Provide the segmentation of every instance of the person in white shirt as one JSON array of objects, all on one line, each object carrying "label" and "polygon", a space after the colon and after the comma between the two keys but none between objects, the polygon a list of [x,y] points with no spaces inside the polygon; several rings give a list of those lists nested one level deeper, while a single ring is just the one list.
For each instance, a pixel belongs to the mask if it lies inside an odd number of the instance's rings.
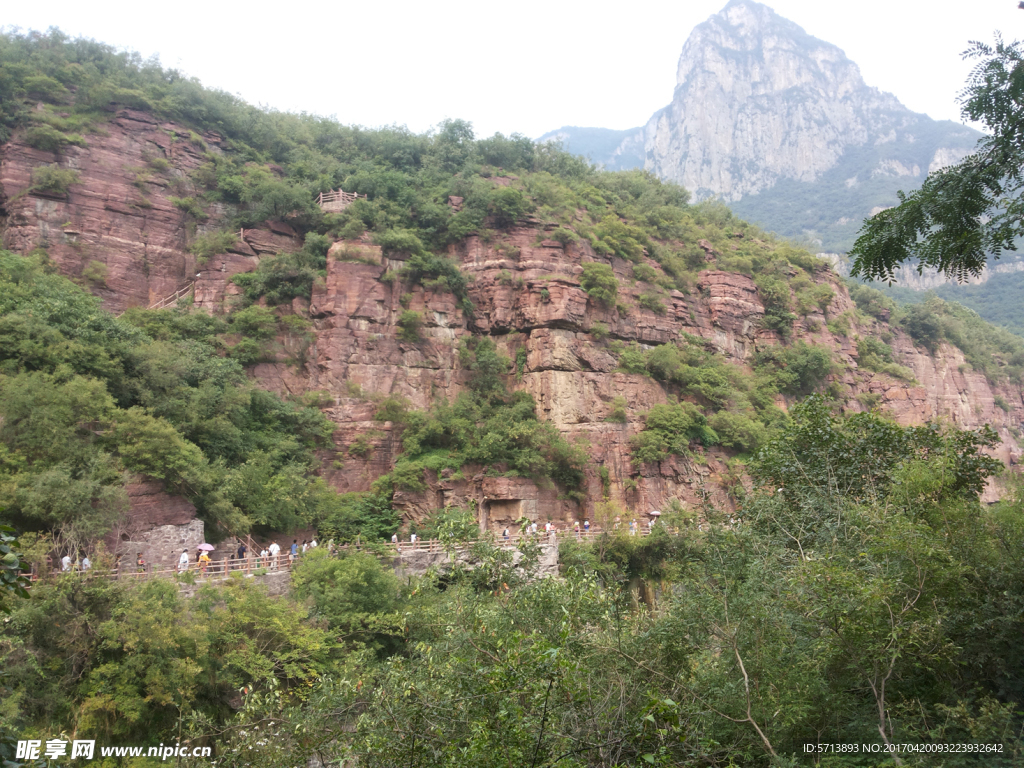
[{"label": "person in white shirt", "polygon": [[397,546],[399,542],[399,538],[397,532],[392,535],[391,539],[392,543],[396,545]]},{"label": "person in white shirt", "polygon": [[81,561],[81,568],[83,572],[89,570],[91,567],[91,561],[86,554]]},{"label": "person in white shirt", "polygon": [[310,549],[315,548],[318,546],[317,542],[314,538],[310,543]]},{"label": "person in white shirt", "polygon": [[69,554],[66,554],[61,560],[61,568],[62,572],[69,572],[71,569],[72,560]]},{"label": "person in white shirt", "polygon": [[187,571],[189,566],[189,558],[188,554],[187,549],[183,549],[178,561],[178,572],[181,573]]},{"label": "person in white shirt", "polygon": [[265,546],[260,552],[258,557],[257,566],[258,568],[267,566],[266,565],[269,554]]},{"label": "person in white shirt", "polygon": [[414,544],[418,541],[418,536],[414,533],[413,532],[410,536],[410,543]]},{"label": "person in white shirt", "polygon": [[269,552],[271,559],[271,568],[276,569],[278,566],[278,556],[280,552],[280,547],[275,540],[270,544]]}]

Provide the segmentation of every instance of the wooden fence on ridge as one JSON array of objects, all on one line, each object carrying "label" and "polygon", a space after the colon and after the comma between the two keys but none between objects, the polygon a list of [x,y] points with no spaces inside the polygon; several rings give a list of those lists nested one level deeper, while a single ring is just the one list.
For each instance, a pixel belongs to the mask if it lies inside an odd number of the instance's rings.
[{"label": "wooden fence on ridge", "polygon": [[332,190],[326,193],[320,192],[318,199],[318,204],[323,212],[341,212],[358,199],[367,199],[367,195],[362,195],[355,193],[350,193],[340,190]]}]

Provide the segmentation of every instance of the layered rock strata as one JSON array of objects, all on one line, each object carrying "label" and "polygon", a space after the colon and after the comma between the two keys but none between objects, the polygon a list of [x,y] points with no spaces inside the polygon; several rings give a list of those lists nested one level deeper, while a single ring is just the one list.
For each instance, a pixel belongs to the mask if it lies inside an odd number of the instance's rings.
[{"label": "layered rock strata", "polygon": [[[450,253],[472,277],[473,318],[464,317],[451,296],[381,278],[401,262],[370,264],[329,260],[326,283],[315,290],[311,304],[316,314],[316,356],[307,365],[307,377],[335,396],[335,405],[326,410],[337,423],[335,464],[324,475],[340,490],[364,490],[392,465],[401,445],[395,424],[375,422],[373,398],[396,393],[422,409],[438,398],[452,398],[465,386],[457,355],[459,341],[473,334],[489,334],[511,360],[525,360],[520,373],[509,377],[510,386],[531,392],[541,415],[571,439],[585,441],[593,461],[588,482],[588,501],[582,505],[558,498],[557,491],[522,481],[498,488],[482,468],[467,468],[458,479],[428,476],[425,493],[396,493],[396,504],[416,520],[445,505],[468,505],[478,509],[480,522],[495,531],[520,516],[566,522],[592,514],[603,493],[597,469],[605,466],[611,478],[611,498],[640,515],[676,499],[696,508],[708,503],[730,510],[732,502],[723,489],[728,452],[710,449],[699,463],[675,457],[658,464],[633,467],[629,457],[629,440],[642,426],[642,414],[655,404],[671,401],[670,393],[650,377],[616,371],[617,360],[608,347],[608,338],[651,346],[677,340],[682,332],[703,338],[711,349],[740,365],[748,365],[759,347],[779,343],[774,334],[759,327],[764,308],[751,278],[739,274],[706,270],[692,295],[666,291],[664,316],[636,305],[642,285],[630,285],[628,263],[609,261],[620,280],[620,300],[630,307],[625,313],[595,305],[579,285],[580,263],[600,258],[585,243],[563,246],[544,239],[542,225],[524,221],[494,244],[472,237],[452,248]],[[828,317],[847,313],[854,323],[848,336],[834,336],[827,328],[825,315],[818,312],[798,321],[794,336],[832,349],[848,412],[863,410],[871,399],[905,425],[939,419],[967,429],[991,422],[1003,440],[997,455],[1009,465],[1018,455],[1014,434],[1024,413],[1020,389],[1007,384],[997,388],[969,369],[958,349],[944,344],[933,357],[921,351],[901,332],[873,319],[859,326],[849,296],[832,271],[822,267],[815,279],[831,284],[835,294]],[[915,384],[857,368],[856,336],[892,332],[895,357],[914,372]],[[421,342],[400,341],[395,321],[406,306],[422,313],[426,321]],[[626,424],[605,421],[615,397],[625,397],[629,419]],[[370,447],[365,456],[351,456],[347,450],[362,435]],[[997,394],[1012,405],[1007,413],[995,405]],[[997,498],[994,485],[985,499]]]},{"label": "layered rock strata", "polygon": [[[192,196],[196,192],[188,174],[207,161],[205,154],[216,151],[221,137],[211,133],[192,139],[189,130],[142,112],[121,109],[100,132],[86,134],[86,147],[67,145],[59,154],[36,149],[14,140],[0,147],[0,216],[3,226],[2,247],[24,253],[42,247],[63,275],[81,279],[84,273],[91,288],[111,311],[118,312],[130,306],[148,306],[187,285],[196,274],[196,259],[187,250],[189,235],[199,224],[172,201]],[[38,167],[56,164],[79,175],[65,195],[33,191],[32,172]]]}]

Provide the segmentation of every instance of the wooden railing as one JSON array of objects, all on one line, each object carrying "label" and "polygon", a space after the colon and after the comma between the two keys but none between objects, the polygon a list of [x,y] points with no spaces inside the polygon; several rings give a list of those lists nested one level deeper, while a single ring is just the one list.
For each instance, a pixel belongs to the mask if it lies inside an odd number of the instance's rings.
[{"label": "wooden railing", "polygon": [[[143,580],[153,578],[176,578],[188,572],[199,578],[223,578],[235,571],[243,574],[288,572],[304,553],[300,553],[292,557],[285,551],[275,556],[248,555],[242,558],[224,558],[210,561],[206,566],[191,560],[185,568],[176,565],[152,567],[148,565],[141,570],[133,563],[129,562],[116,569],[104,570],[92,568],[80,573],[85,577],[121,580]],[[581,528],[578,533],[572,529],[546,532],[510,534],[507,540],[501,535],[462,542],[451,548],[456,552],[467,552],[473,545],[482,540],[504,547],[516,547],[523,541],[531,541],[541,545],[576,539],[582,541],[600,535],[603,531],[595,526],[588,532]],[[407,541],[387,544],[399,555],[413,551],[443,553],[450,549],[442,541],[435,539],[419,540],[415,542]],[[355,543],[336,546],[333,551],[337,554],[362,549],[362,545]],[[62,572],[48,561],[46,573],[56,575]],[[635,535],[646,536],[651,532],[649,528],[641,527],[635,531]],[[30,580],[35,581],[40,578],[40,573],[33,573]],[[629,531],[623,526],[624,533]]]},{"label": "wooden railing", "polygon": [[[148,306],[147,309],[152,310],[162,309],[172,306],[194,289],[195,283],[195,279],[174,293]],[[119,317],[125,313],[123,311],[115,317]]]},{"label": "wooden railing", "polygon": [[[579,533],[571,529],[565,529],[548,532],[538,529],[537,533],[519,533],[511,534],[507,540],[500,534],[484,539],[498,545],[518,546],[521,541],[534,541],[540,544],[576,539],[584,540],[597,536],[604,532],[600,527],[592,526],[589,532],[582,528]],[[397,544],[398,551],[402,552],[411,551],[421,551],[442,552],[446,549],[443,543],[435,539],[411,541],[403,541]],[[471,548],[479,539],[475,539],[460,544],[455,547],[455,551],[465,551]],[[645,536],[650,533],[650,528],[642,527],[636,530],[635,535]],[[628,526],[623,526],[622,530],[628,534]],[[343,545],[340,549],[347,549],[350,545]]]},{"label": "wooden railing", "polygon": [[339,212],[345,210],[347,207],[360,198],[367,199],[367,195],[361,195],[357,193],[350,193],[340,190],[332,190],[326,193],[320,193],[318,199],[318,204],[323,212]]},{"label": "wooden railing", "polygon": [[148,309],[153,310],[166,308],[174,305],[179,300],[188,294],[194,288],[195,282],[194,280],[187,285],[169,296],[164,298],[149,306]]},{"label": "wooden railing", "polygon": [[[260,572],[290,571],[294,560],[284,552],[276,556],[261,557],[257,555],[240,558],[225,558],[211,561],[206,565],[191,560],[186,567],[176,565],[164,566],[144,566],[141,570],[133,563],[128,563],[114,569],[104,570],[93,568],[77,572],[90,577],[100,577],[119,580],[137,580],[158,577],[172,578],[189,573],[202,577],[223,577],[232,572],[241,572],[245,574]],[[58,575],[62,570],[48,567],[48,571]],[[39,580],[40,574],[32,573],[31,581]]]}]

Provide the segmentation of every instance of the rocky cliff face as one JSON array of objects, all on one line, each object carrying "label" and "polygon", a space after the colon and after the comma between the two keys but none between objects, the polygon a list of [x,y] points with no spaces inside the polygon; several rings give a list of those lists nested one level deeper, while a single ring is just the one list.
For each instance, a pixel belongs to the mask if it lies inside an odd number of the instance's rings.
[{"label": "rocky cliff face", "polygon": [[[647,167],[663,178],[677,181],[701,196],[716,195],[731,201],[772,188],[779,179],[816,182],[852,148],[889,147],[894,151],[880,151],[872,167],[864,167],[850,179],[851,186],[878,177],[900,177],[914,187],[928,171],[958,160],[968,147],[956,136],[924,136],[935,125],[931,119],[910,112],[892,96],[865,85],[858,68],[839,48],[811,37],[797,25],[776,15],[770,8],[750,0],[732,0],[725,9],[694,29],[684,46],[678,65],[676,90],[671,104],[646,126]],[[925,156],[919,150],[908,156],[900,151],[904,142],[917,143],[924,138],[928,145]]]},{"label": "rocky cliff face", "polygon": [[[183,287],[195,274],[196,260],[186,251],[187,215],[173,204],[171,198],[188,196],[190,188],[187,173],[205,162],[201,147],[186,138],[190,131],[140,112],[122,109],[108,125],[104,133],[90,134],[86,147],[68,146],[59,154],[36,149],[12,140],[0,152],[0,215],[3,221],[3,247],[23,253],[42,246],[63,274],[79,278],[93,262],[101,266],[90,271],[92,287],[113,312],[132,306],[147,306]],[[58,163],[77,172],[81,182],[73,185],[66,196],[30,192],[32,170],[39,165]],[[214,152],[220,138],[209,133],[204,139]]]},{"label": "rocky cliff face", "polygon": [[[540,223],[526,221],[511,229],[502,243],[486,244],[472,236],[450,252],[475,279],[470,293],[477,308],[473,319],[463,317],[450,296],[413,287],[410,306],[428,318],[423,341],[412,344],[398,340],[395,322],[402,308],[398,297],[410,287],[381,282],[380,276],[399,265],[382,259],[380,266],[330,260],[326,285],[314,293],[312,304],[317,330],[316,353],[307,366],[306,379],[333,394],[337,404],[327,411],[340,427],[335,437],[344,466],[326,471],[332,484],[343,490],[363,490],[390,466],[400,447],[392,425],[374,422],[367,394],[401,394],[422,408],[438,396],[453,397],[465,383],[455,354],[459,340],[471,334],[490,334],[512,360],[520,348],[526,351],[525,368],[513,386],[531,392],[542,415],[569,437],[587,441],[594,463],[589,478],[589,500],[582,508],[530,483],[467,473],[465,479],[428,478],[430,489],[422,494],[399,494],[396,499],[412,518],[447,504],[477,503],[494,529],[521,515],[560,520],[591,513],[602,492],[597,467],[606,466],[612,479],[612,498],[634,510],[660,509],[675,497],[696,508],[707,499],[728,510],[732,503],[724,490],[728,453],[714,448],[702,464],[674,457],[657,465],[631,466],[628,441],[642,426],[641,415],[653,405],[670,401],[665,388],[647,376],[618,372],[606,341],[589,332],[598,322],[608,327],[610,338],[655,345],[671,341],[684,332],[704,338],[710,347],[736,363],[748,365],[759,347],[778,343],[773,333],[758,329],[764,307],[750,277],[716,270],[703,272],[696,292],[686,295],[673,291],[664,317],[635,306],[639,288],[628,288],[626,262],[610,261],[621,281],[629,313],[606,310],[588,301],[578,282],[582,261],[600,260],[586,244],[565,246],[544,238]],[[995,387],[969,368],[959,350],[944,344],[934,357],[916,348],[907,336],[877,320],[853,326],[848,336],[835,336],[826,328],[824,314],[813,314],[798,323],[797,337],[831,348],[841,370],[833,378],[844,390],[848,412],[863,411],[872,400],[904,425],[942,419],[965,428],[991,423],[1004,441],[997,455],[1008,464],[1016,462],[1020,451],[1012,433],[1024,417],[1024,401],[1019,386]],[[893,332],[896,359],[915,373],[914,385],[858,368],[855,336]],[[833,317],[854,308],[836,274],[823,268],[816,279],[831,284],[836,294],[828,313]],[[615,396],[626,397],[629,420],[624,424],[605,421]],[[363,458],[348,457],[345,450],[361,435],[371,435],[372,453]],[[997,394],[1012,405],[1007,413],[994,405]],[[985,497],[994,501],[999,490],[993,485]]]},{"label": "rocky cliff face", "polygon": [[[310,317],[315,328],[301,365],[293,355],[253,367],[252,374],[263,386],[289,395],[317,389],[325,394],[325,412],[337,425],[334,451],[325,453],[322,474],[339,491],[362,491],[391,468],[400,448],[399,427],[374,420],[375,398],[398,393],[423,408],[439,397],[454,397],[466,383],[457,356],[458,341],[472,334],[489,334],[508,357],[524,361],[508,383],[533,394],[540,414],[569,438],[586,441],[590,457],[588,500],[582,505],[558,497],[558,489],[515,478],[494,477],[470,466],[459,476],[428,477],[426,493],[397,493],[395,500],[409,518],[418,518],[446,504],[476,503],[483,524],[496,529],[520,516],[567,521],[591,513],[602,494],[599,467],[609,470],[611,498],[640,513],[661,508],[673,498],[698,509],[707,500],[730,509],[728,452],[712,448],[698,462],[678,458],[634,468],[629,459],[629,441],[643,426],[642,415],[650,406],[670,401],[670,392],[650,377],[617,371],[609,338],[650,346],[674,341],[682,331],[704,339],[709,348],[740,365],[749,365],[759,347],[779,343],[774,334],[759,327],[765,309],[750,276],[711,269],[703,272],[693,293],[668,292],[663,316],[639,307],[628,263],[597,255],[585,241],[564,245],[546,236],[556,226],[525,218],[493,239],[472,236],[450,247],[450,254],[473,279],[469,295],[477,309],[466,318],[451,295],[385,279],[403,266],[365,241],[341,243],[329,253],[327,275],[310,298],[277,309]],[[24,253],[44,244],[61,272],[77,277],[91,259],[107,265],[107,283],[93,287],[111,309],[147,304],[193,277],[195,264],[185,247],[191,222],[171,202],[173,179],[182,179],[201,157],[193,145],[168,140],[170,128],[142,115],[123,113],[85,148],[69,150],[63,162],[78,168],[80,179],[64,200],[25,194],[33,166],[55,161],[13,140],[0,149],[0,176],[5,197],[4,246]],[[944,345],[934,357],[915,348],[907,336],[876,321],[852,328],[848,336],[833,336],[819,311],[797,322],[795,337],[832,348],[838,372],[833,376],[853,412],[874,401],[905,425],[940,418],[966,428],[991,423],[1004,439],[998,457],[1011,464],[1019,452],[1013,434],[1024,417],[1024,402],[1019,386],[994,387],[968,367],[959,351]],[[271,223],[241,232],[235,245],[207,260],[195,285],[195,304],[202,310],[221,313],[231,304],[231,275],[253,269],[267,254],[298,249],[301,241],[286,223]],[[917,384],[858,369],[855,335],[891,332],[897,361],[913,370]],[[619,277],[622,312],[595,304],[579,286],[582,262],[608,262]],[[170,165],[146,193],[149,206],[138,207],[138,167],[159,150]],[[396,321],[405,307],[421,312],[426,322],[420,342],[401,341]],[[814,279],[832,284],[836,296],[826,311],[831,318],[853,308],[835,273],[823,266]],[[626,398],[627,423],[606,422],[616,396]],[[211,208],[207,227],[217,226],[221,212]],[[355,454],[348,449],[359,439],[370,447]],[[1010,406],[1007,412],[995,406],[997,394]]]}]

